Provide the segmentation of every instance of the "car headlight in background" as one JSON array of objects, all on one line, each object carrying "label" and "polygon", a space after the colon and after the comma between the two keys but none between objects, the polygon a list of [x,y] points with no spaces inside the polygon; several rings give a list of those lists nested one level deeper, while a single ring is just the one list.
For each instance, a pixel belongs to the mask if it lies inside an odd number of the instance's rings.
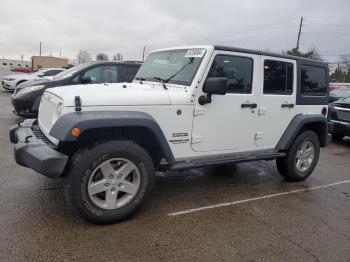
[{"label": "car headlight in background", "polygon": [[45,88],[45,85],[36,85],[34,86],[26,87],[20,90],[20,92],[19,90],[17,94],[18,96],[21,95],[35,91],[37,91],[41,90]]},{"label": "car headlight in background", "polygon": [[14,81],[16,79],[14,78],[3,78],[3,80],[8,81]]}]

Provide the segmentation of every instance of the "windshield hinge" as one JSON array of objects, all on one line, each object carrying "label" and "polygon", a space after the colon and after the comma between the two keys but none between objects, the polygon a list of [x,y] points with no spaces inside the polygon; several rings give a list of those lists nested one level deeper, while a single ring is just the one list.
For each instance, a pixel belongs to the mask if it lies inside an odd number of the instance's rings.
[{"label": "windshield hinge", "polygon": [[203,137],[196,135],[192,135],[191,139],[191,143],[193,144],[202,142],[203,141]]},{"label": "windshield hinge", "polygon": [[194,108],[193,114],[194,116],[203,115],[205,111],[205,109],[199,108]]}]

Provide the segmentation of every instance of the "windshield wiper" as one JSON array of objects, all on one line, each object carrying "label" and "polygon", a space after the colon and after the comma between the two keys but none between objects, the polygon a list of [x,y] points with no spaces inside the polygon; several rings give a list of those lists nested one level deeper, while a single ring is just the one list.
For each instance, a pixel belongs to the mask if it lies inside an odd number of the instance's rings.
[{"label": "windshield wiper", "polygon": [[168,78],[163,81],[166,83],[167,83],[181,72],[189,65],[193,63],[194,59],[192,56],[189,61],[178,71],[174,74]]},{"label": "windshield wiper", "polygon": [[140,84],[143,84],[143,80],[144,81],[147,79],[140,77],[136,77],[133,79],[138,80],[140,80]]},{"label": "windshield wiper", "polygon": [[158,77],[151,77],[154,79],[159,80],[162,84],[163,87],[166,91],[168,89],[165,83],[166,83],[166,80],[162,79],[164,78]]}]

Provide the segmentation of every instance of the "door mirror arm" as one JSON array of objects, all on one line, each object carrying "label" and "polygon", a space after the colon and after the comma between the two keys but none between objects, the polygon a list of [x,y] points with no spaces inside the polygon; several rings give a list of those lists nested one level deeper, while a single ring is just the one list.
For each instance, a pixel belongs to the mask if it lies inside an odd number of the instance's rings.
[{"label": "door mirror arm", "polygon": [[204,105],[212,102],[212,94],[221,95],[226,95],[227,79],[226,77],[210,77],[206,79],[206,80],[203,87],[203,92],[207,94],[201,96],[198,98],[198,102],[200,105]]},{"label": "door mirror arm", "polygon": [[205,105],[205,104],[213,102],[212,101],[211,95],[209,92],[208,94],[200,96],[198,99],[198,103],[201,105]]}]

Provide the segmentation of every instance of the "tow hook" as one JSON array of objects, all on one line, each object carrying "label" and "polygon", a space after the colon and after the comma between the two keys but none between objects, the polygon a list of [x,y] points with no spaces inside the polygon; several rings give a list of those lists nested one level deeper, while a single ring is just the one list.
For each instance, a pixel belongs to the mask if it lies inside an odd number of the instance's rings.
[{"label": "tow hook", "polygon": [[29,139],[33,137],[32,135],[28,135],[25,139],[25,143],[29,143]]}]

